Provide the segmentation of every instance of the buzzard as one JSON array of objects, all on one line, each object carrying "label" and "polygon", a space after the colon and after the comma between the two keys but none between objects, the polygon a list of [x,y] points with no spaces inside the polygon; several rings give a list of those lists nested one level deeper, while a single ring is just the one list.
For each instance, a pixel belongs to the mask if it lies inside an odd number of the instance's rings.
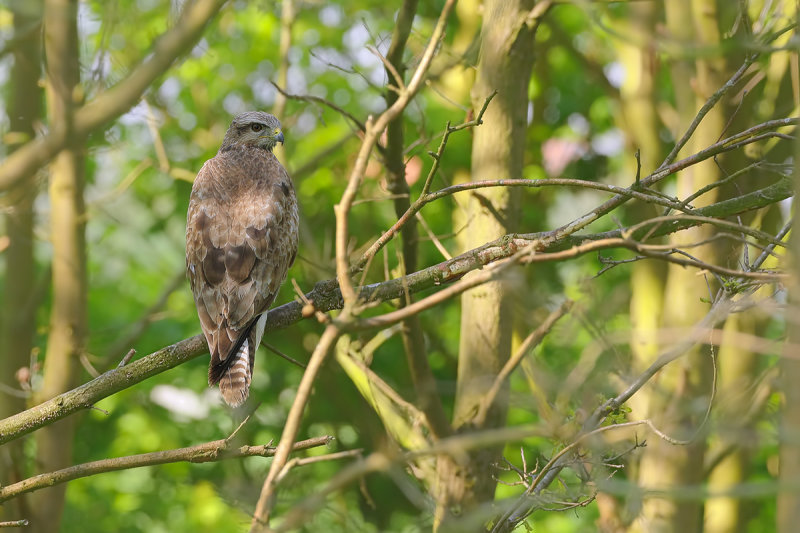
[{"label": "buzzard", "polygon": [[225,402],[234,407],[242,404],[248,397],[255,355],[263,334],[268,310],[295,259],[298,245],[298,207],[293,184],[286,171],[272,152],[275,145],[284,141],[280,123],[274,116],[264,112],[250,111],[236,116],[227,131],[218,154],[203,165],[193,184],[187,216],[186,245],[186,267],[202,329],[211,355],[208,378],[210,387],[218,383]]}]

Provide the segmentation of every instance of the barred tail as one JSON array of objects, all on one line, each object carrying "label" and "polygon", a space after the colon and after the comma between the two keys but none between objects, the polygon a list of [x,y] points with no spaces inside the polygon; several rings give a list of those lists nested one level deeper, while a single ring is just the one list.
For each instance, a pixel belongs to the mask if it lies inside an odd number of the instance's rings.
[{"label": "barred tail", "polygon": [[244,403],[248,396],[252,373],[251,363],[250,344],[249,338],[245,338],[241,345],[224,372],[219,381],[219,387],[224,400],[229,405],[233,407],[237,407]]}]

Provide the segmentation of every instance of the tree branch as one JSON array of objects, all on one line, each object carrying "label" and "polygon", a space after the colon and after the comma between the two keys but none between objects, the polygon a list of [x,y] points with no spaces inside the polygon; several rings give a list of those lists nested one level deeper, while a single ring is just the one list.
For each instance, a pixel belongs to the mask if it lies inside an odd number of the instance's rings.
[{"label": "tree branch", "polygon": [[207,351],[207,346],[204,339],[200,334],[157,351],[124,367],[108,371],[91,381],[42,403],[32,408],[0,421],[0,445],[20,437],[37,429],[61,419],[77,411],[92,407],[95,402],[140,382],[148,378],[185,362]]},{"label": "tree branch", "polygon": [[274,458],[262,488],[251,524],[251,533],[263,530],[268,523],[271,510],[274,504],[273,496],[276,486],[277,478],[284,467],[291,451],[291,443],[298,431],[304,409],[310,395],[312,387],[321,366],[328,354],[332,349],[339,337],[340,333],[339,326],[330,323],[321,337],[313,353],[299,385],[295,399],[290,409],[279,444],[275,451]]},{"label": "tree branch", "polygon": [[[437,199],[470,189],[500,186],[528,187],[533,188],[545,186],[577,186],[596,189],[615,193],[614,197],[608,200],[590,212],[555,230],[548,232],[547,245],[574,234],[633,198],[671,207],[685,212],[686,206],[679,202],[657,197],[646,188],[677,172],[706,160],[721,153],[737,149],[745,144],[760,141],[760,134],[781,127],[800,125],[800,118],[795,117],[768,121],[736,134],[690,156],[652,173],[627,189],[578,179],[506,180],[488,180],[451,186],[420,196],[398,220],[394,225],[381,235],[353,265],[355,271],[362,269],[372,257],[399,233],[407,222],[427,204]],[[791,180],[785,177],[772,186],[760,190],[759,192],[782,196],[781,200],[793,195]],[[751,193],[726,201],[733,202],[750,203],[753,199]],[[718,217],[730,216],[700,209],[694,213],[704,215]],[[718,204],[720,211],[726,211],[731,207],[723,202]],[[757,208],[766,205],[755,202],[755,206],[740,212]]]},{"label": "tree branch", "polygon": [[724,95],[740,81],[750,66],[757,58],[757,54],[749,54],[743,63],[740,67],[723,86],[718,89],[703,105],[687,129],[683,136],[675,145],[671,151],[659,167],[660,170],[671,164],[676,158],[681,149],[687,144],[692,135],[703,119],[708,113]]},{"label": "tree branch", "polygon": [[[358,299],[368,302],[380,302],[400,297],[408,292],[412,294],[458,280],[467,273],[511,256],[522,248],[536,241],[539,254],[533,256],[534,260],[554,260],[563,258],[555,255],[538,259],[543,253],[570,249],[588,241],[623,239],[603,246],[579,248],[573,256],[603,248],[621,246],[627,241],[634,242],[648,231],[645,227],[630,235],[625,235],[627,229],[587,235],[554,235],[561,230],[539,233],[507,235],[451,259],[399,278],[359,287]],[[90,408],[95,402],[207,352],[207,346],[202,335],[197,335],[164,348],[120,368],[111,370],[89,382],[32,408],[0,421],[0,445],[15,439],[80,410]],[[727,217],[768,206],[792,196],[791,179],[785,178],[760,190],[695,210],[694,217],[673,217],[675,221],[659,223],[658,228],[650,233],[650,237],[661,236],[704,223],[726,222],[710,217]],[[343,308],[343,299],[335,279],[318,282],[305,297],[312,302],[317,311],[324,312]],[[265,330],[267,332],[285,328],[303,319],[302,303],[293,301],[270,310]]]},{"label": "tree branch", "polygon": [[19,519],[21,520],[7,521],[0,522],[0,528],[11,527],[21,527],[29,525],[29,521],[26,519]]},{"label": "tree branch", "polygon": [[[218,440],[182,448],[100,460],[76,465],[52,472],[41,474],[0,488],[0,503],[4,502],[20,495],[77,479],[103,473],[155,465],[180,462],[202,463],[249,456],[272,457],[276,449],[269,444],[252,446],[246,445],[235,448],[229,448],[229,439]],[[334,439],[330,436],[321,436],[294,443],[291,450],[296,451],[327,445]]]},{"label": "tree branch", "polygon": [[30,175],[49,161],[69,142],[84,138],[95,130],[124,113],[138,101],[154,80],[168,70],[177,57],[188,51],[197,42],[209,20],[222,8],[226,0],[198,0],[194,2],[187,2],[180,18],[173,27],[160,37],[142,63],[121,82],[94,98],[88,103],[75,111],[70,135],[63,124],[52,124],[49,133],[27,143],[5,159],[0,168],[0,191],[8,189],[21,179]]},{"label": "tree branch", "polygon": [[574,302],[567,299],[560,307],[552,312],[521,344],[516,351],[507,361],[496,377],[490,389],[481,401],[478,411],[473,420],[473,424],[477,427],[482,427],[487,415],[499,392],[504,382],[511,374],[521,361],[523,357],[539,344],[550,331],[558,320],[569,312]]},{"label": "tree branch", "polygon": [[445,31],[446,22],[455,4],[455,0],[447,0],[444,6],[419,64],[405,90],[400,93],[396,101],[375,120],[368,119],[365,134],[345,190],[339,204],[333,207],[336,214],[336,255],[337,277],[341,285],[343,298],[347,302],[355,302],[356,296],[350,277],[349,262],[347,256],[347,241],[349,237],[348,220],[349,211],[364,175],[371,150],[377,142],[380,135],[391,121],[402,112],[419,90]]},{"label": "tree branch", "polygon": [[[619,395],[605,402],[593,412],[591,416],[583,423],[581,430],[571,445],[564,449],[552,459],[521,497],[494,521],[493,533],[511,532],[526,517],[539,507],[533,499],[533,495],[538,494],[554,481],[569,459],[566,453],[591,433],[597,431],[607,416],[626,402],[652,378],[663,367],[679,358],[698,342],[704,342],[707,338],[706,332],[722,322],[734,310],[736,303],[733,297],[724,294],[714,305],[702,321],[693,328],[693,332],[686,336],[677,344],[663,353]],[[636,421],[638,425],[649,421]]]}]

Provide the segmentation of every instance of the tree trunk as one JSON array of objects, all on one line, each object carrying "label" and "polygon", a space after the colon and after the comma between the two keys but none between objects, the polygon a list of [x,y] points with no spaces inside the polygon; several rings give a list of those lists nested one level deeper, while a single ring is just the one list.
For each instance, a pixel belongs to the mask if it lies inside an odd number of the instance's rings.
[{"label": "tree trunk", "polygon": [[[53,245],[52,281],[53,291],[48,342],[44,367],[44,380],[37,399],[42,402],[75,386],[79,357],[85,348],[87,325],[87,289],[83,160],[80,146],[71,146],[58,154],[50,166],[51,237]],[[47,95],[51,127],[65,127],[68,133],[71,128],[72,114],[79,87],[79,55],[77,37],[77,0],[45,0],[45,51],[47,59]],[[46,472],[71,465],[74,416],[42,429],[37,435],[37,466],[39,471]],[[30,524],[35,531],[58,531],[64,504],[65,484],[37,493],[36,503],[37,519]]]},{"label": "tree trunk", "polygon": [[[800,523],[800,493],[795,489],[800,477],[800,386],[800,360],[789,346],[797,346],[800,341],[800,287],[797,280],[800,280],[800,237],[795,233],[792,237],[793,272],[795,281],[791,289],[791,303],[787,317],[788,335],[786,351],[780,362],[781,377],[779,390],[783,391],[783,398],[780,419],[779,482],[782,488],[777,497],[777,533],[794,533]],[[800,167],[795,166],[795,195],[800,194]],[[800,224],[800,213],[795,209],[794,224]],[[800,156],[800,148],[796,153]]]},{"label": "tree trunk", "polygon": [[[790,304],[786,318],[788,333],[786,348],[779,364],[781,374],[779,389],[783,393],[780,417],[779,446],[779,483],[782,488],[777,497],[777,509],[776,524],[778,533],[793,533],[800,522],[800,493],[796,489],[800,474],[800,385],[800,360],[796,349],[791,349],[800,343],[800,234],[797,230],[800,226],[800,210],[795,202],[793,218],[793,228],[790,245],[792,274],[794,283],[790,287]],[[794,164],[795,200],[800,196],[800,165]],[[800,159],[800,141],[795,141],[794,161]]]},{"label": "tree trunk", "polygon": [[[639,160],[630,156],[626,157],[626,173],[628,183],[633,182],[638,170],[643,176],[656,169],[664,157],[658,132],[661,125],[656,113],[655,76],[657,66],[655,40],[656,5],[647,1],[629,6],[631,11],[613,26],[619,34],[636,36],[632,41],[619,39],[615,41],[619,60],[625,68],[626,75],[620,89],[621,120],[618,125],[625,131],[628,141],[626,154],[640,153]],[[666,266],[658,260],[635,261],[631,266],[630,300],[632,375],[644,370],[656,359],[659,349],[657,335],[661,322],[666,273]],[[608,495],[598,498],[601,515],[598,524],[605,531],[614,531],[622,528],[636,515],[637,509],[624,510],[616,498]],[[631,419],[647,419],[649,398],[646,388],[632,397],[627,404],[632,408]],[[653,204],[637,203],[627,207],[627,213],[635,223],[660,214]],[[635,480],[638,470],[638,455],[632,455],[626,465],[629,478]]]},{"label": "tree trunk", "polygon": [[[649,399],[649,413],[656,426],[675,439],[695,439],[688,446],[676,446],[654,437],[650,439],[642,455],[639,482],[645,488],[669,489],[683,485],[697,485],[703,481],[704,437],[698,432],[710,399],[712,371],[711,358],[708,348],[697,346],[663,370]],[[714,284],[690,269],[669,265],[665,291],[662,326],[666,328],[689,328],[700,321],[709,308],[700,301],[711,297],[708,286]],[[683,46],[712,47],[720,43],[716,5],[714,0],[694,0],[690,3],[680,0],[665,2],[668,29]],[[690,65],[680,60],[673,66],[673,79],[693,79],[694,84],[676,84],[676,97],[680,118],[680,130],[684,130],[708,97],[725,82],[725,63],[722,58],[710,56],[696,60],[693,73],[689,76]],[[644,501],[640,526],[644,532],[699,532],[702,525],[701,501],[683,501],[667,498],[654,498]],[[719,171],[714,161],[709,160],[680,173],[677,180],[678,198],[685,198],[699,189],[719,179]],[[715,143],[725,128],[725,114],[720,103],[707,115],[694,134],[688,146],[693,152]],[[707,226],[679,233],[670,239],[677,247],[707,239],[711,232]],[[706,262],[716,263],[714,250],[708,245],[693,250],[693,255]],[[699,207],[713,202],[717,199],[716,189],[692,202]]]},{"label": "tree trunk", "polygon": [[[750,350],[742,349],[732,337],[723,341],[719,349],[718,410],[715,418],[719,433],[709,450],[708,456],[716,461],[715,457],[722,457],[709,473],[708,485],[711,492],[735,494],[735,489],[748,478],[750,455],[753,443],[751,419],[761,412],[754,382],[759,356]],[[747,518],[741,498],[731,495],[706,500],[704,514],[707,533],[744,533],[747,528]],[[738,333],[760,335],[770,317],[756,317],[757,311],[751,310],[744,313],[731,315],[725,323],[725,334]],[[772,290],[766,286],[764,292]]]},{"label": "tree trunk", "polygon": [[[472,179],[520,178],[522,174],[528,103],[527,89],[533,62],[533,29],[522,22],[535,4],[532,0],[490,0],[485,3],[477,77],[472,90],[472,108],[477,112],[491,93],[496,90],[497,94],[484,115],[484,124],[475,130],[472,152]],[[507,407],[507,388],[498,398],[482,425],[478,426],[471,421],[481,400],[509,356],[511,342],[512,324],[509,280],[499,280],[466,292],[461,298],[462,310],[457,385],[454,414],[454,427],[464,431],[504,426]],[[462,233],[465,237],[461,243],[465,250],[513,231],[518,213],[518,196],[503,188],[481,189],[471,195],[468,208],[468,224]],[[492,476],[492,464],[500,460],[502,448],[496,447],[472,454],[470,463],[463,472],[445,472],[443,482],[450,489],[451,501],[458,504],[463,511],[472,509],[481,502],[492,501],[496,483]]]},{"label": "tree trunk", "polygon": [[[25,409],[26,402],[16,376],[20,369],[29,367],[35,329],[36,296],[33,223],[33,201],[37,193],[36,175],[32,175],[7,192],[10,208],[6,210],[5,222],[8,246],[4,253],[6,264],[0,331],[0,381],[5,388],[20,391],[20,396],[4,392],[0,407],[0,420]],[[13,52],[14,58],[9,116],[10,128],[8,135],[11,150],[35,136],[34,123],[41,116],[41,92],[38,86],[40,71],[40,35],[42,8],[41,1],[18,1],[11,4],[14,15],[14,37],[20,39]],[[22,450],[22,441],[15,441],[0,449],[0,484],[4,485],[22,479],[26,475]],[[25,497],[19,497],[9,506],[14,514],[10,519],[29,518]]]}]

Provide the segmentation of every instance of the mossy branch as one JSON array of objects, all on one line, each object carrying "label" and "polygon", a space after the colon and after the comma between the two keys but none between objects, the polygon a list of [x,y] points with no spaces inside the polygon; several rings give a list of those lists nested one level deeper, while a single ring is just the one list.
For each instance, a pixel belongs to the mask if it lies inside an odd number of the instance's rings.
[{"label": "mossy branch", "polygon": [[[260,445],[244,445],[237,447],[230,447],[229,439],[221,439],[188,447],[100,460],[76,465],[59,470],[38,475],[0,488],[0,503],[26,493],[81,478],[104,473],[134,468],[180,462],[202,463],[249,456],[270,457],[275,454],[275,447],[270,444]],[[330,435],[303,440],[295,443],[292,450],[297,451],[327,445],[334,439]]]},{"label": "mossy branch", "polygon": [[[91,381],[32,408],[0,421],[0,445],[15,439],[76,412],[91,407],[100,400],[157,374],[170,369],[207,352],[207,347],[202,335],[197,335],[156,351],[123,367],[108,371]],[[359,300],[370,302],[388,301],[400,297],[408,292],[412,294],[455,281],[472,271],[513,255],[525,246],[536,242],[536,251],[543,254],[573,248],[587,241],[618,238],[625,235],[630,239],[641,238],[647,229],[638,230],[632,235],[626,235],[627,228],[614,231],[583,235],[564,234],[562,229],[539,233],[507,235],[449,260],[412,273],[407,276],[364,286],[358,289]],[[651,237],[664,235],[705,223],[731,225],[718,219],[765,207],[792,196],[791,180],[783,177],[775,183],[751,193],[694,210],[694,216],[662,223],[650,233]],[[306,296],[318,311],[325,312],[342,308],[344,302],[336,280],[318,282]],[[269,311],[266,332],[285,328],[303,319],[303,305],[295,300]],[[575,256],[597,249],[587,247],[585,251],[576,248]],[[621,247],[620,242],[611,240],[608,247]],[[739,227],[736,231],[748,231],[746,227]],[[556,254],[551,260],[564,259]]]}]

